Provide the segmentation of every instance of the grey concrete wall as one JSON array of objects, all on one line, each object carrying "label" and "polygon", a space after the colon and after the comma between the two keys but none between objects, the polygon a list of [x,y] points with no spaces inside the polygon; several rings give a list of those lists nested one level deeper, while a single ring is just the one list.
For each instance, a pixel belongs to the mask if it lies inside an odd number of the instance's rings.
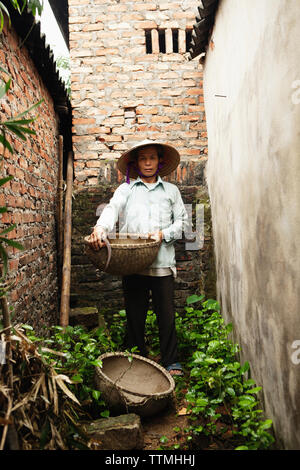
[{"label": "grey concrete wall", "polygon": [[300,302],[300,116],[300,66],[299,55],[300,33],[300,3],[296,0],[222,0],[220,4],[204,68],[204,91],[207,122],[209,157],[207,168],[207,180],[211,201],[217,277],[217,292],[226,320],[233,321],[236,338],[242,346],[242,359],[249,360],[253,377],[263,388],[262,400],[268,417],[272,418],[279,445],[287,449],[300,449],[300,366],[299,362],[300,326],[299,318]]}]

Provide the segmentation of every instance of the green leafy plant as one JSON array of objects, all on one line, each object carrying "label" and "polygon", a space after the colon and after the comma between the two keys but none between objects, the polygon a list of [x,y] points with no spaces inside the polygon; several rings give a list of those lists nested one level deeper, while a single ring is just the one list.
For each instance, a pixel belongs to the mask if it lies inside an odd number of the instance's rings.
[{"label": "green leafy plant", "polygon": [[[3,160],[6,150],[13,154],[13,145],[8,141],[7,134],[11,136],[19,138],[26,141],[28,135],[36,135],[36,132],[28,126],[36,120],[37,116],[25,119],[25,116],[42,103],[44,99],[42,99],[22,112],[10,119],[0,122],[0,142],[3,147],[3,153],[0,157],[0,160]],[[9,238],[7,235],[16,228],[16,224],[12,224],[4,229],[0,233],[0,256],[2,259],[3,264],[2,273],[0,280],[1,284],[3,283],[6,277],[8,269],[8,257],[5,245],[21,250],[23,249],[23,246],[18,242]],[[4,98],[10,90],[11,82],[11,77],[7,81],[0,79],[1,82],[0,87],[0,100]],[[14,178],[10,175],[0,179],[0,187],[1,187]],[[6,294],[8,287],[1,287],[0,292],[0,297]],[[7,208],[4,206],[0,206],[0,214],[7,212]],[[0,72],[4,73],[9,76],[7,71],[2,67],[0,67]]]},{"label": "green leafy plant", "polygon": [[[224,441],[225,447],[238,450],[249,450],[268,449],[274,441],[271,431],[272,421],[264,418],[259,406],[258,395],[263,391],[250,376],[250,366],[247,361],[242,364],[238,357],[240,347],[229,338],[232,331],[232,324],[226,324],[221,316],[219,303],[212,299],[205,300],[203,296],[189,296],[185,308],[186,315],[176,315],[176,323],[180,355],[184,364],[185,376],[176,381],[176,394],[184,394],[190,424],[182,430],[178,425],[173,428],[174,439],[161,435],[158,450],[179,449],[187,450],[199,449],[204,441],[208,444],[211,440]],[[109,329],[99,328],[89,331],[82,326],[52,327],[50,336],[45,339],[36,337],[32,327],[26,326],[27,334],[32,341],[39,342],[41,353],[46,361],[54,367],[57,373],[69,377],[72,382],[69,386],[70,391],[75,395],[88,414],[93,417],[109,417],[109,412],[101,396],[101,392],[95,389],[94,380],[95,366],[102,366],[99,358],[104,352],[121,350],[125,331],[126,317],[125,311],[121,310],[113,316]],[[146,333],[149,340],[150,353],[157,354],[157,327],[153,310],[148,312]],[[129,364],[136,348],[128,353]]]},{"label": "green leafy plant", "polygon": [[[80,402],[90,413],[107,417],[109,413],[101,397],[101,392],[95,388],[94,382],[95,366],[102,367],[102,362],[98,359],[100,355],[109,350],[113,350],[115,345],[106,334],[103,328],[99,328],[89,331],[82,326],[78,325],[64,328],[60,326],[55,326],[51,328],[52,335],[43,341],[43,345],[49,346],[48,351],[44,350],[43,355],[54,366],[58,373],[68,375],[73,383],[69,388],[76,396]],[[52,352],[58,350],[62,355],[58,356]]]},{"label": "green leafy plant", "polygon": [[[190,434],[193,438],[191,445],[196,444],[198,436],[205,435],[221,436],[229,431],[232,436],[233,444],[241,444],[236,446],[237,449],[262,449],[269,448],[274,439],[269,430],[272,425],[272,420],[262,420],[262,412],[259,408],[259,401],[257,397],[262,388],[255,386],[254,380],[249,378],[250,366],[248,362],[242,365],[238,360],[239,346],[231,341],[229,336],[232,331],[232,324],[225,324],[220,312],[220,306],[218,302],[212,299],[204,300],[203,296],[194,296],[187,297],[186,316],[177,316],[177,333],[182,356],[186,357],[186,365],[190,372],[190,377],[186,398],[191,413],[190,418],[193,423]],[[194,304],[202,302],[201,308],[194,308]],[[194,353],[190,356],[188,352],[192,349]]]},{"label": "green leafy plant", "polygon": [[62,77],[65,83],[67,91],[69,98],[71,95],[71,86],[70,67],[70,58],[68,57],[63,56],[59,56],[56,61],[56,65],[58,69],[62,73],[63,77]]},{"label": "green leafy plant", "polygon": [[[43,8],[43,0],[10,0],[10,3],[13,8],[18,11],[19,14],[21,15],[27,6],[29,12],[30,10],[35,17],[37,13],[41,15]],[[3,29],[4,23],[4,15],[5,13],[10,23],[10,15],[8,10],[3,1],[0,1],[0,33]]]}]

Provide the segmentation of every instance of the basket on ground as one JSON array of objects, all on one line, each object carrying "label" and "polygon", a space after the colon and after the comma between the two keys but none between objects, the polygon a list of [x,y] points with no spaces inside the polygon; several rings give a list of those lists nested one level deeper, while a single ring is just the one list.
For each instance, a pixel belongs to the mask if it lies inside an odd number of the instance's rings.
[{"label": "basket on ground", "polygon": [[102,354],[99,358],[102,362],[102,367],[96,367],[95,380],[97,389],[102,392],[102,396],[108,407],[116,413],[129,412],[135,413],[143,417],[151,416],[159,412],[173,401],[175,385],[174,380],[168,371],[155,362],[137,354],[131,354],[120,352]]},{"label": "basket on ground", "polygon": [[93,249],[89,242],[89,236],[84,238],[85,248],[85,252],[94,266],[100,270],[111,274],[120,275],[128,275],[137,273],[145,269],[151,265],[157,256],[159,248],[161,242],[151,239],[143,237],[143,235],[122,233],[116,233],[113,238],[108,236],[108,240],[111,250],[111,257],[107,268],[105,269],[109,254],[109,247],[104,247],[97,251]]}]

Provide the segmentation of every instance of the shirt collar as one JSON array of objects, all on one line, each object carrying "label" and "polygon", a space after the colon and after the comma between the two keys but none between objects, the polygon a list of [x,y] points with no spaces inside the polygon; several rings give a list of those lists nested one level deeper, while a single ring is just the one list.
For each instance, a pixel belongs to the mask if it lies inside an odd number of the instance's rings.
[{"label": "shirt collar", "polygon": [[[130,185],[131,189],[136,184],[141,183],[145,185],[146,187],[146,185],[139,176],[138,176],[136,180],[132,181]],[[165,190],[164,186],[164,182],[160,176],[159,174],[155,183],[155,187],[154,185],[153,189],[160,184],[162,184],[162,185]]]}]

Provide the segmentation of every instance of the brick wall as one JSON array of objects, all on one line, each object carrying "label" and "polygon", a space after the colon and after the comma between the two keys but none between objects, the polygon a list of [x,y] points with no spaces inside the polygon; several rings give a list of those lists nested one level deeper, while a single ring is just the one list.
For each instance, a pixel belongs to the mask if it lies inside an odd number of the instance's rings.
[{"label": "brick wall", "polygon": [[[70,47],[72,80],[73,136],[76,183],[80,185],[96,185],[103,173],[106,180],[112,179],[115,168],[114,162],[131,144],[146,138],[166,140],[176,146],[180,152],[183,161],[205,159],[207,154],[206,130],[202,86],[202,71],[198,61],[188,61],[186,57],[186,30],[191,31],[197,12],[198,0],[191,1],[157,2],[125,1],[107,1],[69,0]],[[159,52],[159,36],[162,31],[166,52]],[[151,35],[152,53],[147,53],[146,34]],[[172,33],[177,36],[178,53],[173,51]]]},{"label": "brick wall", "polygon": [[[96,220],[96,209],[99,204],[108,202],[118,184],[124,181],[124,177],[117,171],[116,162],[120,155],[133,144],[146,138],[167,141],[179,150],[182,162],[173,174],[164,178],[179,185],[185,203],[203,203],[207,206],[206,215],[209,222],[209,204],[204,177],[205,164],[207,160],[207,139],[202,84],[202,67],[197,60],[187,61],[186,44],[197,14],[198,0],[193,1],[151,2],[136,0],[127,1],[69,0],[69,15],[73,124],[73,142],[75,177],[74,186],[73,215],[72,268],[71,303],[73,307],[93,305],[112,311],[122,308],[122,295],[120,278],[101,273],[97,278],[95,270],[83,254],[83,236],[89,233]],[[176,282],[176,305],[180,308],[188,295],[197,291],[204,292],[213,297],[215,293],[213,272],[211,229],[208,225],[204,247],[200,252],[186,251],[183,243],[176,243],[178,274]]]},{"label": "brick wall", "polygon": [[[118,184],[104,183],[92,187],[84,188],[80,187],[74,192],[73,211],[71,293],[71,308],[95,306],[107,314],[108,319],[110,314],[115,313],[124,308],[121,281],[121,277],[96,271],[95,267],[91,264],[84,253],[83,238],[89,233],[96,220],[95,211],[98,205],[108,202]],[[179,185],[184,202],[192,205],[203,204],[205,221],[204,232],[204,243],[201,250],[186,250],[186,240],[177,241],[175,245],[177,265],[177,277],[175,283],[175,305],[177,311],[182,311],[187,296],[193,293],[203,293],[209,298],[215,298],[215,274],[213,252],[213,245],[210,215],[210,204],[206,189],[203,185]],[[201,169],[199,165],[198,174],[198,184],[203,177],[204,163]]]},{"label": "brick wall", "polygon": [[13,155],[6,151],[1,168],[1,175],[13,175],[13,179],[1,188],[0,205],[6,205],[9,211],[1,216],[1,227],[16,223],[16,228],[8,236],[24,244],[24,251],[8,248],[9,256],[9,279],[17,281],[9,296],[9,301],[16,311],[12,320],[31,323],[38,331],[43,325],[57,323],[57,291],[56,246],[55,215],[58,165],[57,146],[58,123],[52,99],[40,78],[34,65],[25,47],[19,48],[19,39],[12,29],[5,27],[0,37],[0,63],[9,73],[12,78],[12,85],[7,97],[2,99],[0,105],[0,120],[5,120],[23,111],[44,97],[44,103],[31,113],[30,117],[39,113],[38,119],[30,126],[38,133],[24,142],[16,137],[10,139],[15,151]]}]

